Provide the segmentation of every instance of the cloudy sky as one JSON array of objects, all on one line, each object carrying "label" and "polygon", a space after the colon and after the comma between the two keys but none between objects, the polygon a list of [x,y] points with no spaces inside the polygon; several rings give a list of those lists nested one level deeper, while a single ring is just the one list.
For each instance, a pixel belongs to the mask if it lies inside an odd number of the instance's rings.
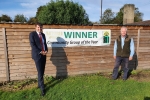
[{"label": "cloudy sky", "polygon": [[[9,16],[13,19],[15,15],[20,14],[22,14],[28,18],[30,17],[34,17],[36,13],[38,7],[43,6],[41,5],[45,5],[51,0],[0,0],[0,17],[3,14],[7,14]],[[136,7],[140,9],[138,10],[144,14],[143,19],[144,20],[150,20],[150,12],[149,8],[150,4],[150,0],[103,0],[102,6],[102,10],[103,12],[108,8],[112,9],[113,12],[117,13],[121,7],[123,7],[124,4],[134,4],[135,6]],[[90,21],[97,22],[95,21],[99,21],[100,17],[101,7],[101,0],[71,0],[74,2],[78,3],[83,6],[83,7],[86,11],[86,12],[89,16]]]}]

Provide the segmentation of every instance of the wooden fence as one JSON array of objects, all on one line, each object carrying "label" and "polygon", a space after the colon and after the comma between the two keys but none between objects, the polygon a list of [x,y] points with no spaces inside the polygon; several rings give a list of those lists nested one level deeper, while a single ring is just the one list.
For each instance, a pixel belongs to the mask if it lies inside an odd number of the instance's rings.
[{"label": "wooden fence", "polygon": [[[46,75],[57,76],[55,75],[61,76],[84,74],[101,72],[106,71],[112,71],[114,65],[113,52],[113,48],[114,42],[118,35],[120,35],[120,27],[122,26],[112,25],[90,26],[81,26],[61,25],[44,25],[44,28],[57,29],[107,29],[111,29],[111,45],[109,46],[98,46],[100,47],[94,46],[73,47],[59,48],[49,48],[46,65],[45,73]],[[0,77],[0,81],[23,80],[21,79],[31,78],[35,78],[37,77],[37,73],[36,68],[34,62],[31,58],[31,48],[29,42],[29,34],[30,32],[35,30],[34,25],[18,24],[0,24]],[[128,34],[132,36],[134,38],[135,48],[136,54],[135,52],[134,58],[129,64],[130,68],[133,69],[137,69],[150,68],[150,62],[149,60],[150,56],[149,50],[150,52],[150,30],[148,30],[150,27],[146,26],[127,26],[128,28]]]}]

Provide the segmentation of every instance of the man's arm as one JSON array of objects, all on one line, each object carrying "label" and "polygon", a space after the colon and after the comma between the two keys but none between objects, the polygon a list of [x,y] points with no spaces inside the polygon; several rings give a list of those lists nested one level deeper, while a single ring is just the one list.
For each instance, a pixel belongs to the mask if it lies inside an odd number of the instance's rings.
[{"label": "man's arm", "polygon": [[29,38],[30,44],[33,50],[34,51],[40,54],[41,50],[38,48],[37,48],[33,35],[32,31],[29,35]]},{"label": "man's arm", "polygon": [[114,48],[114,59],[116,59],[117,46],[117,43],[115,39]]},{"label": "man's arm", "polygon": [[133,59],[134,51],[134,43],[133,38],[131,38],[130,47],[130,55],[129,60],[132,60]]}]

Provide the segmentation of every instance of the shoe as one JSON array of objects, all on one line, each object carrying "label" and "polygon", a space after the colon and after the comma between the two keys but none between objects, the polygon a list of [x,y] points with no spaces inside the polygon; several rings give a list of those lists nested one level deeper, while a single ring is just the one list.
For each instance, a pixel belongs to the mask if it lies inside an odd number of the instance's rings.
[{"label": "shoe", "polygon": [[45,91],[43,91],[45,90],[41,91],[41,96],[44,96],[45,95]]},{"label": "shoe", "polygon": [[118,78],[113,78],[113,77],[110,79],[115,80]]},{"label": "shoe", "polygon": [[128,79],[124,78],[123,77],[123,81],[126,81]]}]

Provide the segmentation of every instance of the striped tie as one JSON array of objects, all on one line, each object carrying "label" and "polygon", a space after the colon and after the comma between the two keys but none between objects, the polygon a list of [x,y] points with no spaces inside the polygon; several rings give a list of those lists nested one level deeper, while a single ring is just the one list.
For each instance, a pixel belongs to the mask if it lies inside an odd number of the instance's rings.
[{"label": "striped tie", "polygon": [[42,40],[42,36],[43,35],[39,34],[40,42],[42,47],[42,51],[44,51],[44,46]]}]

